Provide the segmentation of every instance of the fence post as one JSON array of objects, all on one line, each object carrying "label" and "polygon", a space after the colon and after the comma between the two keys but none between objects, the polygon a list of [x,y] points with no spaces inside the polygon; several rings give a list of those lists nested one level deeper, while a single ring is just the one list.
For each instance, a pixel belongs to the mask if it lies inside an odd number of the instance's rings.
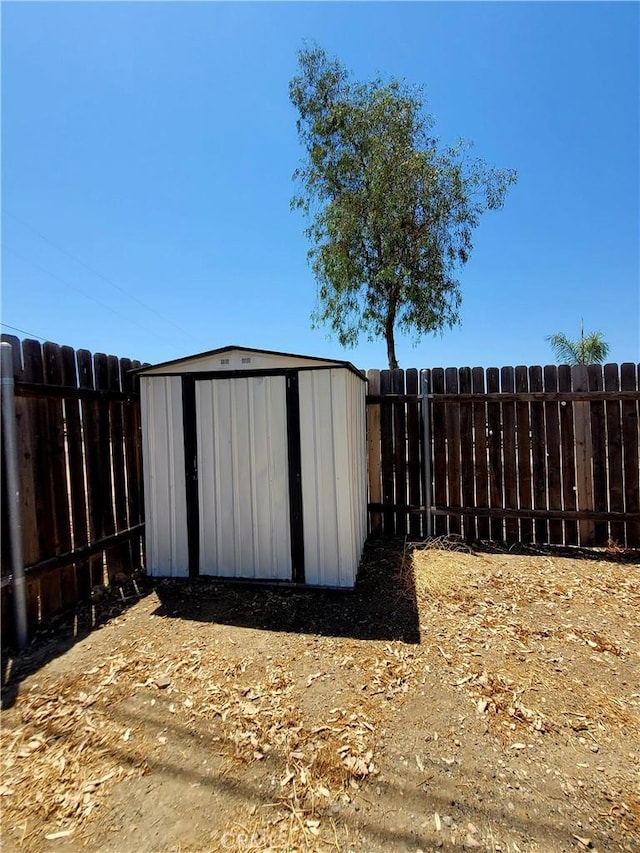
[{"label": "fence post", "polygon": [[26,647],[27,637],[26,585],[25,579],[22,542],[22,529],[20,499],[20,486],[18,474],[15,405],[12,346],[4,341],[1,345],[1,367],[3,463],[5,465],[8,503],[8,517],[14,612],[17,650],[21,651]]},{"label": "fence post", "polygon": [[428,395],[428,375],[426,370],[421,370],[420,390],[421,394],[421,410],[423,426],[423,464],[425,481],[424,496],[424,500],[426,516],[426,538],[431,538],[432,534],[432,515],[431,511],[432,499],[431,447],[429,402]]}]

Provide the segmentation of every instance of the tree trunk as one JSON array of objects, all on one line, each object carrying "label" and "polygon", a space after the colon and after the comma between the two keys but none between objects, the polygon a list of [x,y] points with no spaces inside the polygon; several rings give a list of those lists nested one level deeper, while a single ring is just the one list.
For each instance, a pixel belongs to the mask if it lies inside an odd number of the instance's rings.
[{"label": "tree trunk", "polygon": [[387,320],[385,327],[385,337],[387,345],[387,351],[389,366],[389,370],[397,369],[399,365],[396,357],[394,333],[394,318],[390,316]]}]

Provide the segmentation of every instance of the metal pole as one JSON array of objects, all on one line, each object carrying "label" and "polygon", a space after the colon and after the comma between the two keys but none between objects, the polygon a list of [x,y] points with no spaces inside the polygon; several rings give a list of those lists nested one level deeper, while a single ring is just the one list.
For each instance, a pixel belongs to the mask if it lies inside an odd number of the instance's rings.
[{"label": "metal pole", "polygon": [[26,583],[24,571],[20,498],[20,489],[18,473],[14,383],[12,349],[11,344],[2,342],[1,347],[1,397],[3,460],[5,467],[7,489],[10,556],[12,578],[16,641],[18,650],[22,651],[27,643]]},{"label": "metal pole", "polygon": [[426,515],[426,532],[427,538],[431,538],[432,534],[432,516],[431,512],[432,500],[431,446],[429,401],[428,396],[428,382],[426,370],[421,370],[421,409],[423,428],[423,459],[424,481],[424,500]]}]

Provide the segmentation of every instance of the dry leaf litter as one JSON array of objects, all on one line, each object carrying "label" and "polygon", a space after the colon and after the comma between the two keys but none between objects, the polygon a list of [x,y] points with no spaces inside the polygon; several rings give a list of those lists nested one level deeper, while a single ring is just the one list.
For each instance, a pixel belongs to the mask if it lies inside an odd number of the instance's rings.
[{"label": "dry leaf litter", "polygon": [[[149,849],[290,851],[395,849],[393,842],[366,831],[388,810],[398,816],[384,819],[385,833],[403,826],[397,791],[414,773],[420,811],[413,816],[415,844],[397,849],[433,849],[443,844],[498,851],[543,850],[545,842],[514,825],[513,831],[479,806],[472,822],[428,803],[432,783],[472,760],[479,779],[490,765],[511,795],[521,791],[543,806],[552,782],[572,806],[563,813],[563,845],[546,849],[640,850],[640,800],[638,766],[640,735],[640,599],[637,563],[474,550],[451,538],[408,546],[377,546],[368,557],[392,574],[393,588],[415,608],[421,642],[269,631],[158,615],[155,592],[66,654],[24,679],[14,706],[3,713],[1,802],[4,849],[119,849],[104,842],[113,797],[121,786],[134,786],[163,772],[162,754],[189,731],[199,742],[179,759],[188,763],[196,753],[209,756],[217,776],[232,787],[249,772],[262,797],[243,798],[179,841],[148,839]],[[492,747],[465,753],[465,732],[473,720]],[[438,706],[449,701],[446,726]],[[144,814],[135,829],[144,840]],[[565,755],[571,754],[575,768],[569,773]]]}]

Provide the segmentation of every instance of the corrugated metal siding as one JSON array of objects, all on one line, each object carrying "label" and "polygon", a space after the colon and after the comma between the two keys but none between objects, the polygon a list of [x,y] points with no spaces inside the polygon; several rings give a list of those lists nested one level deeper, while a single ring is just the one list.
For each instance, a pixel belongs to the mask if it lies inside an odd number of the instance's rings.
[{"label": "corrugated metal siding", "polygon": [[196,381],[196,395],[201,573],[237,578],[291,579],[291,547],[290,542],[285,377],[251,377]]},{"label": "corrugated metal siding", "polygon": [[357,563],[359,563],[362,553],[362,549],[367,536],[367,462],[366,439],[366,383],[351,373],[347,372],[348,401],[349,409],[348,414],[347,431],[349,443],[349,457],[351,466],[350,477],[354,543]]},{"label": "corrugated metal siding", "polygon": [[354,585],[366,529],[364,405],[365,383],[346,369],[337,369],[303,372],[299,374],[302,487],[305,553],[305,580],[310,585],[350,587]]},{"label": "corrugated metal siding", "polygon": [[153,576],[188,577],[188,558],[183,425],[182,412],[182,383],[180,377],[141,377],[141,406],[144,429],[142,435],[144,467],[144,485],[146,512],[146,542],[147,570]]}]

